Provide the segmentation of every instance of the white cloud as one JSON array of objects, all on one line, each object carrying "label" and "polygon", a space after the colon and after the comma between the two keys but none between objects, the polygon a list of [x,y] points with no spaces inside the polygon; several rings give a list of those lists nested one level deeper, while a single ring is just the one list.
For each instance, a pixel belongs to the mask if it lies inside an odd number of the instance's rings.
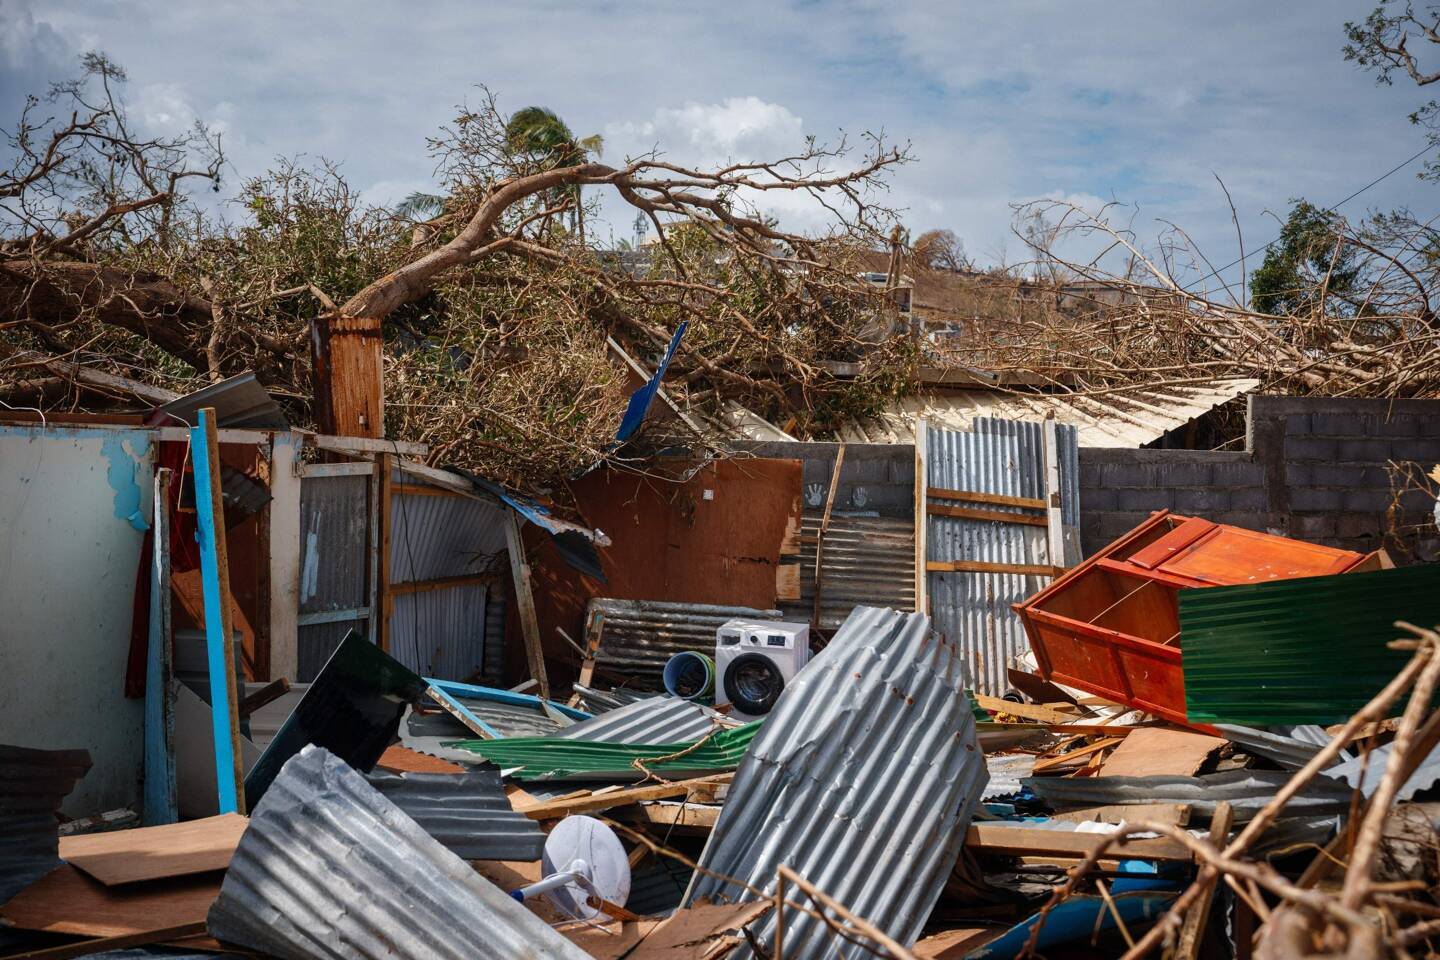
[{"label": "white cloud", "polygon": [[787,154],[803,147],[804,132],[802,119],[782,104],[769,102],[753,95],[727,98],[717,103],[688,103],[678,108],[659,108],[648,121],[613,123],[606,127],[607,144],[623,145],[626,155],[640,154],[657,146],[662,153],[686,156],[686,162],[718,163],[728,161],[750,161]]}]

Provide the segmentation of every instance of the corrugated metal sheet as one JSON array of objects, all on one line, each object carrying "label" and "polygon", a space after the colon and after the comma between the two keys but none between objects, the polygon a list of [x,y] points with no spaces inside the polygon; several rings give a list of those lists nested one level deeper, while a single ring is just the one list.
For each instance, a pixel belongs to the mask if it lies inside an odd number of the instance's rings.
[{"label": "corrugated metal sheet", "polygon": [[467,860],[536,860],[540,858],[545,838],[537,822],[514,811],[506,795],[498,770],[477,770],[469,773],[372,773],[365,776],[368,782],[450,851]]},{"label": "corrugated metal sheet", "polygon": [[[822,602],[819,628],[837,630],[854,609],[860,606],[877,606],[913,610],[915,605],[915,543],[913,521],[906,519],[833,513],[823,546]],[[810,623],[814,609],[816,541],[823,518],[823,510],[806,509],[802,521],[801,560],[801,601],[782,604],[786,619]]]},{"label": "corrugated metal sheet", "polygon": [[[1318,725],[1302,725],[1291,728],[1278,727],[1267,730],[1231,724],[1217,724],[1217,728],[1224,737],[1251,753],[1267,758],[1289,769],[1297,770],[1305,766],[1332,738]],[[1340,755],[1342,762],[1351,755],[1343,750]]]},{"label": "corrugated metal sheet", "polygon": [[1042,420],[1052,413],[1057,422],[1077,428],[1081,446],[1136,448],[1153,441],[1222,404],[1254,390],[1260,381],[1252,379],[1229,379],[1198,385],[1142,391],[1124,396],[1073,397],[1062,394],[1003,393],[980,390],[947,391],[902,399],[873,421],[849,425],[840,431],[841,439],[850,442],[913,443],[918,418],[943,429],[964,430],[974,418],[987,416],[1005,419]]},{"label": "corrugated metal sheet", "polygon": [[4,903],[32,882],[61,864],[58,854],[58,811],[62,800],[92,765],[87,750],[43,750],[0,744],[0,903]]},{"label": "corrugated metal sheet", "polygon": [[555,735],[561,739],[630,744],[693,742],[702,738],[714,729],[734,726],[735,722],[725,720],[720,714],[706,706],[670,696],[648,698],[619,708],[588,720],[576,723]]},{"label": "corrugated metal sheet", "polygon": [[506,645],[504,641],[508,598],[511,588],[507,569],[501,578],[491,585],[487,595],[485,637],[494,638],[495,642],[486,643],[483,652],[482,682],[492,685],[502,685],[505,677],[505,657]]},{"label": "corrugated metal sheet", "polygon": [[579,695],[581,708],[596,715],[620,708],[625,705],[655,696],[651,691],[636,691],[619,688],[608,690],[600,690],[575,683],[572,688]]},{"label": "corrugated metal sheet", "polygon": [[779,619],[781,611],[701,604],[592,598],[587,605],[586,623],[598,612],[605,615],[596,663],[633,678],[636,686],[652,690],[662,689],[661,674],[670,657],[682,651],[693,650],[713,655],[716,629],[728,620],[736,618]]},{"label": "corrugated metal sheet", "polygon": [[[368,606],[369,561],[368,488],[369,478],[362,476],[334,477],[304,477],[301,482],[300,515],[302,558],[299,599],[301,616]],[[298,681],[309,682],[317,673],[350,629],[357,629],[363,636],[368,628],[363,620],[349,618],[339,622],[304,624],[298,628]]]},{"label": "corrugated metal sheet", "polygon": [[[561,739],[556,736],[491,740],[467,740],[453,745],[457,748],[468,750],[521,780],[600,779],[627,781],[639,779],[645,775],[634,764],[635,760],[648,761],[682,752],[694,742],[631,744]],[[759,730],[763,721],[754,721],[739,727],[721,731],[682,757],[666,762],[646,762],[646,766],[672,780],[735,769]]]},{"label": "corrugated metal sheet", "polygon": [[[1352,787],[1359,787],[1363,795],[1368,798],[1377,790],[1386,770],[1392,753],[1393,743],[1388,743],[1372,751],[1367,762],[1363,755],[1351,758],[1325,771],[1326,775],[1343,781]],[[1433,786],[1440,777],[1440,748],[1431,752],[1399,790],[1395,799],[1402,801],[1410,800],[1416,794]]]},{"label": "corrugated metal sheet", "polygon": [[284,958],[344,957],[353,960],[393,960],[396,956],[464,960],[478,955],[526,960],[544,957],[586,960],[587,955],[441,845],[342,761],[320,748],[308,747],[288,762],[251,820],[229,866],[220,895],[208,914],[209,932],[216,938]]},{"label": "corrugated metal sheet", "polygon": [[[1112,805],[1167,803],[1188,804],[1196,818],[1209,819],[1219,801],[1228,801],[1232,806],[1236,823],[1247,823],[1293,776],[1293,771],[1238,770],[1196,777],[1171,776],[1070,778],[1066,777],[1032,777],[1022,781],[1041,799],[1056,809]],[[1348,812],[1351,795],[1350,787],[1320,777],[1287,804],[1286,813],[1308,817],[1341,814]]]},{"label": "corrugated metal sheet", "polygon": [[511,691],[432,678],[426,678],[431,686],[431,697],[462,721],[468,719],[479,725],[482,730],[468,729],[480,735],[503,738],[548,736],[579,721],[590,719],[590,715],[557,702]]},{"label": "corrugated metal sheet", "polygon": [[[393,594],[389,625],[390,653],[405,666],[424,675],[448,680],[471,681],[483,675],[485,668],[487,609],[490,588],[485,584],[467,584],[426,591]],[[497,636],[497,644],[503,644],[503,636]]]},{"label": "corrugated metal sheet", "polygon": [[289,423],[278,403],[259,382],[254,372],[245,372],[215,383],[166,403],[158,409],[191,427],[196,424],[200,408],[211,407],[216,409],[217,425],[221,427],[290,430]]},{"label": "corrugated metal sheet", "polygon": [[666,915],[678,908],[694,871],[679,860],[661,855],[652,857],[632,872],[630,892],[626,902],[626,909],[642,916],[659,916]]},{"label": "corrugated metal sheet", "polygon": [[1412,655],[1408,651],[1389,650],[1386,643],[1405,634],[1392,625],[1398,620],[1425,625],[1440,624],[1440,564],[1423,564],[1396,569],[1180,591],[1181,638],[1187,715],[1194,722],[1260,725],[1343,722],[1361,708],[1395,676]]},{"label": "corrugated metal sheet", "polygon": [[[955,861],[988,778],[954,645],[932,631],[927,616],[864,607],[856,609],[828,646],[786,688],[736,773],[719,819],[699,863],[711,876],[698,876],[687,895],[687,903],[701,896],[753,899],[742,887],[713,878],[718,873],[773,892],[778,864],[785,863],[860,916],[872,921],[905,946],[915,942]],[[787,910],[785,921],[785,952],[796,957],[869,955],[863,948],[841,944],[814,918]],[[764,943],[773,936],[774,917],[753,926]]]},{"label": "corrugated metal sheet", "polygon": [[[928,600],[936,628],[960,645],[972,688],[989,696],[1002,696],[1009,687],[1007,670],[1013,660],[1030,649],[1023,625],[1011,607],[1049,584],[1048,578],[1015,574],[936,572],[927,573]],[[928,429],[925,456],[929,487],[1041,499],[1047,498],[1045,451],[1042,423],[975,418],[972,432]],[[969,561],[1034,564],[1051,563],[1045,527],[931,515],[927,517],[927,558],[931,561]],[[1079,560],[1079,482],[1077,434],[1073,427],[1059,426],[1056,431],[1060,472],[1062,525],[1065,531],[1066,557],[1054,562],[1062,565]],[[1010,513],[1026,513],[1020,508],[956,502],[956,505]]]}]

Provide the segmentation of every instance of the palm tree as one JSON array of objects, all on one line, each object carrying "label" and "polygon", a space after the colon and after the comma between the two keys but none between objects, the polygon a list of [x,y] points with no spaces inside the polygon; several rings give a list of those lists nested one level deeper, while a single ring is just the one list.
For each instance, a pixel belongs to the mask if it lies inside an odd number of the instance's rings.
[{"label": "palm tree", "polygon": [[[586,162],[592,154],[598,158],[603,148],[603,139],[599,134],[578,139],[557,113],[545,107],[530,106],[515,112],[506,124],[507,145],[513,154],[548,167],[574,166]],[[583,241],[583,210],[580,185],[564,188],[573,201],[571,216],[573,228]]]}]

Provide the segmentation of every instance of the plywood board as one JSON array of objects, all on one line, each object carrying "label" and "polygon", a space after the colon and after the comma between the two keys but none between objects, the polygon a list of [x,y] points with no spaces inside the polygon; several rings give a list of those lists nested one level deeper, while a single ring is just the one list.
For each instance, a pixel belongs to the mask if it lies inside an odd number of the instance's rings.
[{"label": "plywood board", "polygon": [[70,865],[63,865],[28,887],[0,908],[0,919],[16,928],[95,937],[111,937],[204,921],[211,906],[218,896],[224,875],[217,873],[139,883],[120,887],[106,887]]},{"label": "plywood board", "polygon": [[1137,729],[1131,732],[1106,760],[1101,769],[1101,776],[1140,776],[1167,775],[1190,776],[1196,773],[1215,750],[1226,744],[1226,740],[1180,729],[1156,727]]},{"label": "plywood board", "polygon": [[377,763],[378,767],[398,773],[442,773],[457,774],[465,772],[465,768],[459,764],[421,753],[398,744],[394,744],[387,748]]},{"label": "plywood board", "polygon": [[200,820],[144,828],[62,837],[59,848],[62,859],[108,886],[203,873],[226,869],[248,824],[248,818],[237,814],[225,814]]}]

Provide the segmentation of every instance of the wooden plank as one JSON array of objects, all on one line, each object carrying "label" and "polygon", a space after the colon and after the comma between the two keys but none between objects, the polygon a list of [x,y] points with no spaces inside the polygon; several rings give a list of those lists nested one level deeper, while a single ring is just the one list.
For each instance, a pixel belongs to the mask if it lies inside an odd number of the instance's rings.
[{"label": "wooden plank", "polygon": [[379,527],[380,542],[379,551],[379,578],[378,591],[380,611],[377,621],[379,646],[381,650],[388,652],[390,648],[390,621],[393,614],[394,601],[391,580],[392,509],[393,505],[393,470],[390,455],[382,454],[377,457],[377,467],[379,482],[379,508],[380,512]]},{"label": "wooden plank", "polygon": [[[1042,829],[1002,826],[991,823],[974,823],[967,830],[965,845],[976,853],[1021,856],[1051,853],[1068,856],[1086,856],[1103,841],[1104,835]],[[1173,839],[1163,838],[1133,840],[1112,846],[1108,852],[1116,859],[1130,858],[1175,861],[1190,861],[1190,849]]]},{"label": "wooden plank", "polygon": [[1059,456],[1058,427],[1052,413],[1042,423],[1043,450],[1044,456],[1046,497],[1046,515],[1048,558],[1051,564],[1058,567],[1065,567],[1065,549],[1062,510],[1062,492]]},{"label": "wooden plank", "polygon": [[1019,703],[976,693],[972,698],[977,705],[988,711],[1037,720],[1048,723],[1063,723],[1077,718],[1077,714],[1042,705]]},{"label": "wooden plank", "polygon": [[609,815],[613,819],[629,823],[649,824],[691,833],[707,833],[714,829],[722,807],[709,805],[670,803],[639,803],[611,811]]},{"label": "wooden plank", "polygon": [[1051,814],[1052,819],[1079,822],[1094,821],[1117,824],[1125,820],[1184,826],[1189,822],[1190,808],[1188,804],[1170,803],[1153,803],[1130,805],[1109,805],[1072,810]]},{"label": "wooden plank", "polygon": [[377,766],[386,770],[402,773],[412,772],[457,774],[465,772],[466,768],[459,764],[421,753],[398,744],[393,744],[386,749],[377,762]]},{"label": "wooden plank", "polygon": [[843,442],[838,446],[821,522],[815,544],[813,605],[811,624],[818,629],[821,613],[823,585],[823,559],[824,539],[831,521],[833,505],[838,486],[845,454],[845,446]]},{"label": "wooden plank", "polygon": [[797,563],[776,565],[776,595],[778,601],[799,601],[801,597],[801,565]]},{"label": "wooden plank", "polygon": [[543,699],[549,699],[550,695],[541,637],[532,589],[530,566],[526,560],[518,515],[512,510],[506,509],[506,540],[514,588],[521,619],[522,634],[531,676],[539,684],[539,696]]},{"label": "wooden plank", "polygon": [[231,602],[222,495],[219,473],[220,465],[214,408],[201,408],[191,435],[194,482],[200,545],[209,674],[219,813],[244,813],[245,805],[231,622]]},{"label": "wooden plank", "polygon": [[1107,737],[1083,747],[1037,761],[1034,766],[1033,771],[1037,775],[1069,764],[1077,760],[1091,757],[1105,750],[1124,742],[1122,738]]},{"label": "wooden plank", "polygon": [[159,928],[132,934],[100,938],[76,943],[6,955],[6,960],[64,960],[128,948],[168,942],[202,936],[207,932],[206,921],[200,921]]},{"label": "wooden plank", "polygon": [[980,521],[989,521],[1043,527],[1048,525],[1045,517],[1030,514],[1010,513],[979,508],[959,507],[936,503],[927,503],[926,510],[929,515]]},{"label": "wooden plank", "polygon": [[258,710],[288,693],[290,689],[290,683],[288,679],[281,677],[245,697],[240,703],[239,712],[242,717],[248,717]]},{"label": "wooden plank", "polygon": [[268,542],[270,679],[285,677],[293,680],[298,677],[298,618],[302,560],[300,526],[300,480],[297,469],[301,438],[298,434],[276,433],[270,445],[270,491],[272,498],[266,508],[268,515]]},{"label": "wooden plank", "polygon": [[1043,564],[1026,564],[979,561],[928,561],[926,565],[928,572],[982,573],[994,573],[1052,577],[1060,576],[1064,572],[1064,568],[1058,568]]},{"label": "wooden plank", "polygon": [[535,820],[557,819],[574,814],[595,812],[645,801],[687,796],[694,790],[703,789],[708,786],[728,782],[734,777],[733,772],[718,775],[649,786],[626,788],[601,794],[592,792],[586,796],[562,798],[542,802],[518,811]]},{"label": "wooden plank", "polygon": [[69,864],[59,867],[27,887],[0,908],[0,917],[9,925],[22,929],[96,937],[105,937],[144,933],[160,928],[204,922],[209,909],[219,894],[223,876],[217,873],[146,882],[120,887],[106,887]]},{"label": "wooden plank", "polygon": [[390,584],[388,593],[395,595],[428,592],[465,586],[495,583],[498,577],[491,573],[480,573],[445,577],[416,581],[404,581]]},{"label": "wooden plank", "polygon": [[307,434],[308,441],[317,449],[353,455],[384,453],[414,457],[423,457],[428,455],[430,449],[428,444],[362,435],[344,436]]},{"label": "wooden plank", "polygon": [[188,822],[125,830],[60,837],[59,856],[68,863],[108,886],[197,874],[226,869],[249,822],[246,817],[231,813]]},{"label": "wooden plank", "polygon": [[987,504],[1019,507],[1040,510],[1046,509],[1048,505],[1046,500],[1042,499],[937,487],[927,487],[928,498],[960,500]]},{"label": "wooden plank", "polygon": [[1151,727],[1136,730],[1124,739],[1124,743],[1107,758],[1101,770],[1103,776],[1141,776],[1164,775],[1190,776],[1198,772],[1210,755],[1226,744],[1226,740],[1190,731],[1164,727]]},{"label": "wooden plank", "polygon": [[145,694],[143,800],[143,819],[150,824],[174,823],[178,818],[174,733],[173,670],[173,637],[171,621],[171,529],[170,495],[172,470],[160,467],[155,473],[153,494],[152,561]]},{"label": "wooden plank", "polygon": [[917,612],[928,612],[928,499],[928,430],[924,417],[916,419],[914,430],[914,501],[913,510],[915,549],[915,608]]},{"label": "wooden plank", "polygon": [[[1217,884],[1212,882],[1203,888],[1197,901],[1193,904],[1183,920],[1177,946],[1171,960],[1193,960],[1197,957],[1207,926]],[[1224,849],[1233,823],[1233,810],[1229,802],[1222,801],[1217,804],[1213,817],[1209,840],[1216,849]]]},{"label": "wooden plank", "polygon": [[422,484],[394,483],[392,487],[392,493],[409,496],[431,496],[466,499],[465,495],[456,491]]},{"label": "wooden plank", "polygon": [[301,464],[298,472],[302,478],[330,478],[341,477],[370,476],[374,469],[373,463],[367,460],[359,462],[309,463]]}]

